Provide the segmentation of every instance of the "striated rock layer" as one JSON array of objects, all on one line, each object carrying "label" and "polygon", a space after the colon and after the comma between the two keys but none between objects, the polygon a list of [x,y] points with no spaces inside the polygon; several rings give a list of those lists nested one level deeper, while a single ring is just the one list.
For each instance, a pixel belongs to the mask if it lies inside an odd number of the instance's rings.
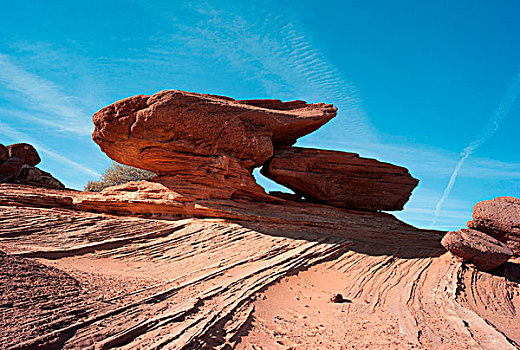
[{"label": "striated rock layer", "polygon": [[276,182],[285,186],[304,197],[340,207],[371,210],[402,210],[404,205],[408,200],[412,191],[418,184],[418,180],[413,178],[405,168],[371,159],[363,158],[357,154],[308,148],[290,147],[285,147],[275,150],[275,155],[261,170],[262,174]]},{"label": "striated rock layer", "polygon": [[[6,184],[0,184],[0,251],[2,278],[10,281],[0,294],[0,335],[3,347],[10,349],[57,348],[70,349],[96,348],[100,349],[213,348],[263,349],[294,348],[310,349],[352,347],[357,348],[512,349],[520,343],[519,291],[520,272],[508,262],[501,274],[490,274],[473,269],[451,258],[440,245],[443,232],[416,229],[385,213],[365,212],[316,204],[291,202],[269,203],[223,200],[191,200],[158,183],[142,181],[107,189],[99,194]],[[341,294],[346,301],[337,304],[329,302],[331,294]]]},{"label": "striated rock layer", "polygon": [[298,138],[316,130],[336,115],[337,108],[326,104],[308,104],[303,101],[282,102],[278,100],[235,100],[228,97],[200,94],[167,89],[152,96],[137,95],[117,102],[95,113],[93,119],[95,127],[93,139],[107,155],[117,162],[152,171],[159,175],[160,183],[178,185],[179,190],[186,186],[191,194],[200,193],[203,197],[228,198],[235,194],[269,199],[261,187],[255,184],[251,169],[265,163],[273,154],[274,145],[292,145]]}]

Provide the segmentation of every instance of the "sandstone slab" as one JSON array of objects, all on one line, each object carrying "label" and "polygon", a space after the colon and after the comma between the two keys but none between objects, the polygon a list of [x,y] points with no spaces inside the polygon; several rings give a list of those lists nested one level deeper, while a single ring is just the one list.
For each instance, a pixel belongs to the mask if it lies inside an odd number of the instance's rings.
[{"label": "sandstone slab", "polygon": [[371,159],[359,157],[359,154],[297,147],[283,147],[276,150],[273,158],[261,169],[261,173],[274,181],[287,187],[306,198],[345,208],[371,210],[401,210],[419,181],[413,178],[405,168]]},{"label": "sandstone slab", "polygon": [[503,264],[513,255],[513,251],[503,243],[484,233],[473,229],[461,229],[457,231],[448,232],[442,239],[441,244],[455,256],[465,261],[473,263],[476,267],[484,271],[493,269]]},{"label": "sandstone slab", "polygon": [[473,220],[468,222],[468,227],[487,233],[502,242],[506,243],[513,251],[516,255],[520,255],[520,199],[512,197],[499,197],[492,200],[479,202],[475,205],[473,211]]}]

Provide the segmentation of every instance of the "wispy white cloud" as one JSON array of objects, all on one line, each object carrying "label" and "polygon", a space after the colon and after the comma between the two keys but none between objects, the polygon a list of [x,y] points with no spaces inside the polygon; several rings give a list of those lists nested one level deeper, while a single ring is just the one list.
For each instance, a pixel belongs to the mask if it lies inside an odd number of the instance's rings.
[{"label": "wispy white cloud", "polygon": [[508,115],[512,107],[520,94],[520,70],[515,77],[512,84],[509,87],[500,104],[485,126],[481,135],[466,147],[461,154],[461,157],[458,162],[441,197],[436,206],[435,214],[431,224],[434,225],[440,213],[443,204],[450,194],[452,190],[458,175],[465,161],[472,155],[474,151],[490,138],[494,135],[503,119]]},{"label": "wispy white cloud", "polygon": [[[345,79],[343,75],[312,42],[297,18],[274,1],[266,1],[261,4],[242,6],[238,4],[228,7],[221,6],[217,9],[207,2],[192,4],[194,13],[192,26],[181,26],[175,24],[175,33],[164,42],[163,54],[179,55],[178,50],[171,49],[172,41],[182,41],[182,50],[190,50],[193,55],[208,55],[217,60],[224,61],[230,71],[245,75],[245,79],[251,80],[264,85],[266,93],[272,96],[286,96],[290,98],[302,98],[315,102],[323,101],[333,103],[339,107],[339,114],[334,123],[348,127],[351,138],[375,140],[378,136],[363,108],[361,96],[353,83]],[[160,53],[161,49],[155,48],[155,54]]]},{"label": "wispy white cloud", "polygon": [[19,131],[12,127],[0,121],[0,134],[6,139],[12,140],[14,142],[26,142],[32,144],[38,151],[43,153],[54,159],[59,162],[68,166],[76,170],[92,176],[97,178],[100,177],[100,173],[95,170],[83,165],[68,158],[60,154],[47,146],[24,133]]},{"label": "wispy white cloud", "polygon": [[60,131],[73,133],[82,136],[89,135],[92,130],[92,126],[89,115],[83,112],[79,106],[75,103],[74,98],[62,92],[62,89],[56,84],[42,77],[28,71],[14,62],[10,56],[0,53],[0,84],[15,93],[16,96],[23,99],[23,107],[34,110],[40,114],[45,113],[43,117],[34,117],[33,120],[41,124],[51,126]]}]

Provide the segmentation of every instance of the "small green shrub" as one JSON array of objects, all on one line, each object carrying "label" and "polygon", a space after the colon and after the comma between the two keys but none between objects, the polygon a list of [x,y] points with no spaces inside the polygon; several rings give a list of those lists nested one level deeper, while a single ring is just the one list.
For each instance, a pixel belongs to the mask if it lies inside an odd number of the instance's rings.
[{"label": "small green shrub", "polygon": [[107,187],[123,184],[132,181],[136,181],[149,180],[155,177],[155,173],[146,170],[140,169],[125,165],[120,164],[113,162],[111,166],[106,169],[99,180],[92,180],[88,182],[84,189],[87,192],[98,192]]}]

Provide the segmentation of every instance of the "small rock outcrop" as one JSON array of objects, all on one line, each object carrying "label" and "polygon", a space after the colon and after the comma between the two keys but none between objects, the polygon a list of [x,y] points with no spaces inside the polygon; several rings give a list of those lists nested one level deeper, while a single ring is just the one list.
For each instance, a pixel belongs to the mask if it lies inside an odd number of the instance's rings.
[{"label": "small rock outcrop", "polygon": [[447,233],[442,239],[441,244],[455,256],[464,261],[472,263],[478,268],[485,271],[493,269],[505,263],[513,254],[512,250],[505,244],[482,232],[471,229],[462,229]]},{"label": "small rock outcrop", "polygon": [[468,229],[464,229],[454,232],[448,232],[440,243],[447,249],[455,256],[465,261],[471,262],[478,268],[482,270],[489,270],[498,267],[514,256],[520,256],[520,200],[513,197],[500,197],[492,200],[479,202],[474,206],[473,213],[473,219],[467,223]]},{"label": "small rock outcrop", "polygon": [[32,145],[24,143],[18,143],[6,147],[0,144],[0,183],[16,183],[43,187],[59,189],[66,188],[63,184],[49,173],[43,171],[35,166],[41,162],[40,158],[36,150]]},{"label": "small rock outcrop", "polygon": [[499,197],[492,200],[479,202],[474,206],[473,213],[473,220],[468,222],[468,227],[487,233],[498,240],[505,243],[513,250],[514,254],[520,256],[520,199],[512,197]]},{"label": "small rock outcrop", "polygon": [[371,159],[359,157],[359,154],[308,148],[288,147],[275,150],[275,155],[261,170],[262,174],[274,181],[287,187],[306,198],[345,208],[372,210],[401,210],[410,197],[412,190],[418,185],[418,180],[413,178],[405,168]]},{"label": "small rock outcrop", "polygon": [[[401,210],[418,182],[408,173],[407,169],[371,159],[360,158],[357,154],[291,147],[297,139],[316,130],[336,116],[337,108],[330,104],[309,104],[304,101],[256,100],[235,100],[229,97],[170,90],[166,90],[151,96],[139,95],[124,99],[102,109],[93,115],[94,126],[93,139],[109,157],[120,163],[151,171],[159,175],[152,180],[174,190],[186,199],[232,199],[241,198],[266,201],[301,200],[301,197],[339,207],[364,210]],[[264,175],[294,190],[296,195],[268,195],[256,182],[252,174],[253,168],[262,167]]]}]

